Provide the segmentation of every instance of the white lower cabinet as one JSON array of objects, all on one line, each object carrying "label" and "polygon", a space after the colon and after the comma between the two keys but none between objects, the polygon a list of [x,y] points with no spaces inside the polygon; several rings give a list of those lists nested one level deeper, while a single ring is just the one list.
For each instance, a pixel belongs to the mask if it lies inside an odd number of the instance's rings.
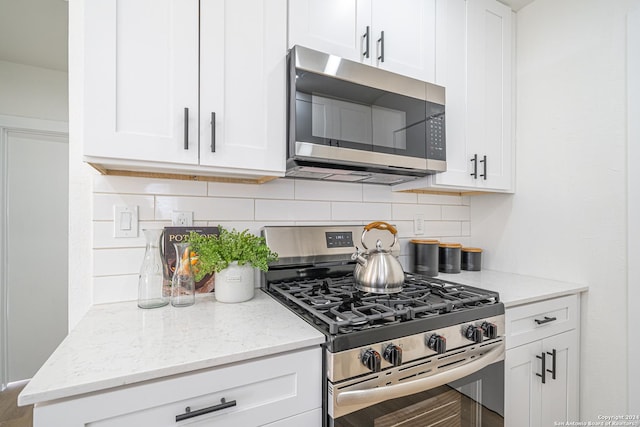
[{"label": "white lower cabinet", "polygon": [[272,426],[284,427],[298,425],[321,426],[321,349],[318,347],[269,357],[156,380],[34,406],[34,427],[59,426],[79,427],[148,426]]},{"label": "white lower cabinet", "polygon": [[507,309],[507,349],[505,361],[505,426],[516,427],[552,426],[555,422],[578,421],[579,361],[579,303],[577,294],[570,296]]}]

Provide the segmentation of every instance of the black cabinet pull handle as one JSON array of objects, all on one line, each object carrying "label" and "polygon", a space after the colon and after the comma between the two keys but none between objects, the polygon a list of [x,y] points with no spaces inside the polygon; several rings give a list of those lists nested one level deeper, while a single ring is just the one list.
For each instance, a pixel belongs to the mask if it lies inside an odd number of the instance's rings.
[{"label": "black cabinet pull handle", "polygon": [[480,175],[481,178],[482,176],[485,181],[487,178],[487,157],[488,156],[484,155],[482,160],[478,161],[481,163],[483,163],[483,174]]},{"label": "black cabinet pull handle", "polygon": [[551,317],[545,316],[544,319],[540,320],[541,319],[534,319],[537,324],[539,325],[555,321],[558,319],[554,316],[555,317]]},{"label": "black cabinet pull handle", "polygon": [[473,173],[469,174],[475,179],[477,179],[478,175],[478,169],[477,171],[478,161],[478,156],[479,155],[475,154],[474,155],[470,160],[472,163],[473,161]]},{"label": "black cabinet pull handle", "polygon": [[189,140],[188,142],[189,134],[189,122],[188,124],[189,116],[189,110],[186,106],[184,109],[184,149],[187,150],[189,149]]},{"label": "black cabinet pull handle", "polygon": [[222,398],[220,404],[205,408],[195,411],[191,411],[191,407],[185,407],[185,414],[176,415],[176,422],[200,416],[206,414],[224,409],[231,407],[236,406],[236,400],[226,402],[225,398]]},{"label": "black cabinet pull handle", "polygon": [[378,38],[378,42],[380,43],[380,55],[377,59],[381,62],[384,62],[384,31],[381,31],[381,34],[379,40]]},{"label": "black cabinet pull handle", "polygon": [[211,116],[211,152],[215,154],[216,146],[216,113],[212,111]]},{"label": "black cabinet pull handle", "polygon": [[542,383],[545,384],[546,382],[546,356],[545,352],[542,352],[541,355],[535,357],[541,360],[541,374],[537,373],[536,372],[536,376],[538,376],[542,378]]},{"label": "black cabinet pull handle", "polygon": [[370,57],[370,48],[369,50],[370,44],[370,27],[366,25],[366,31],[364,35],[362,37],[366,39],[365,44],[365,49],[363,53],[363,55],[366,59]]},{"label": "black cabinet pull handle", "polygon": [[555,380],[556,378],[556,349],[553,349],[552,352],[547,352],[547,354],[552,356],[552,369],[546,371],[549,372],[552,374],[552,379]]}]

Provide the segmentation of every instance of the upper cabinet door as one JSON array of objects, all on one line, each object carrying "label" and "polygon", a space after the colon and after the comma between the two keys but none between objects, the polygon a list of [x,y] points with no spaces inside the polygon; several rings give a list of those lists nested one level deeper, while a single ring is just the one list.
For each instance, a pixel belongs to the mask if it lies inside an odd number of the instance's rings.
[{"label": "upper cabinet door", "polygon": [[374,65],[396,73],[431,82],[435,81],[435,11],[435,0],[372,0],[371,7],[371,43]]},{"label": "upper cabinet door", "polygon": [[396,190],[429,189],[455,191],[486,191],[513,192],[514,153],[512,131],[512,13],[509,8],[494,0],[438,0],[437,6],[436,83],[446,87],[446,129],[447,171],[433,175],[417,181],[396,186]]},{"label": "upper cabinet door", "polygon": [[512,11],[506,6],[493,0],[467,0],[468,20],[468,38],[467,97],[468,120],[467,135],[469,147],[483,160],[486,155],[486,163],[478,164],[479,173],[486,174],[486,179],[477,179],[478,188],[501,190],[511,190],[513,181],[513,140],[511,132],[512,84],[511,76],[512,62]]},{"label": "upper cabinet door", "polygon": [[131,159],[188,164],[198,164],[198,0],[122,0],[118,1],[91,1],[85,3],[84,98],[84,155],[123,159]]},{"label": "upper cabinet door", "polygon": [[[371,5],[370,0],[291,0],[289,4],[289,47],[300,45],[355,61],[371,64],[374,57],[375,40],[371,28]],[[369,26],[369,39],[365,36]],[[367,56],[367,40],[369,44],[369,53]]]},{"label": "upper cabinet door", "polygon": [[250,170],[282,175],[285,169],[286,147],[286,15],[286,0],[201,0],[201,50],[200,101],[201,105],[200,126],[200,165]]},{"label": "upper cabinet door", "polygon": [[432,82],[435,74],[435,0],[291,0],[289,4],[289,47],[300,45],[323,52],[370,65],[415,78]]}]

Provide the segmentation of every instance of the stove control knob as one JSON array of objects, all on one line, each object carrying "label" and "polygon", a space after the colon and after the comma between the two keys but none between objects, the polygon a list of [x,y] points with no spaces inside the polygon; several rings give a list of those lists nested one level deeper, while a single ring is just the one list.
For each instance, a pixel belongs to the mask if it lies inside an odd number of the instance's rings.
[{"label": "stove control knob", "polygon": [[492,323],[487,322],[483,322],[481,326],[481,327],[484,331],[484,336],[488,338],[489,339],[494,339],[496,338],[498,333],[498,329],[496,325]]},{"label": "stove control knob", "polygon": [[444,354],[446,351],[446,339],[444,336],[433,334],[427,340],[427,347],[434,351],[438,354]]},{"label": "stove control knob", "polygon": [[376,351],[372,349],[368,349],[362,354],[361,359],[362,364],[366,366],[370,370],[373,372],[379,372],[381,369],[381,358],[380,354]]},{"label": "stove control knob", "polygon": [[402,363],[402,350],[398,345],[392,344],[387,345],[383,353],[383,356],[386,361],[390,363],[394,366],[400,366]]},{"label": "stove control knob", "polygon": [[482,327],[478,327],[474,325],[469,325],[466,329],[464,334],[467,339],[476,343],[483,343],[484,331]]}]

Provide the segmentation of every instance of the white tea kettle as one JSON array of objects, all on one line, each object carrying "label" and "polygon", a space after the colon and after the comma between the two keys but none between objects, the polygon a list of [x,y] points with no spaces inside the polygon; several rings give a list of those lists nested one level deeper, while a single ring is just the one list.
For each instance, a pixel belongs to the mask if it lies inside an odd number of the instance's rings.
[{"label": "white tea kettle", "polygon": [[[365,226],[361,238],[362,245],[367,252],[360,252],[356,246],[356,251],[351,258],[357,262],[354,271],[354,277],[356,289],[367,292],[383,294],[396,293],[401,291],[404,283],[404,273],[401,264],[397,259],[390,251],[391,247],[397,244],[397,230],[394,226],[382,221],[373,222]],[[382,243],[378,238],[375,249],[368,249],[364,241],[365,234],[372,229],[387,230],[394,236],[394,240],[388,250],[382,249]]]}]

